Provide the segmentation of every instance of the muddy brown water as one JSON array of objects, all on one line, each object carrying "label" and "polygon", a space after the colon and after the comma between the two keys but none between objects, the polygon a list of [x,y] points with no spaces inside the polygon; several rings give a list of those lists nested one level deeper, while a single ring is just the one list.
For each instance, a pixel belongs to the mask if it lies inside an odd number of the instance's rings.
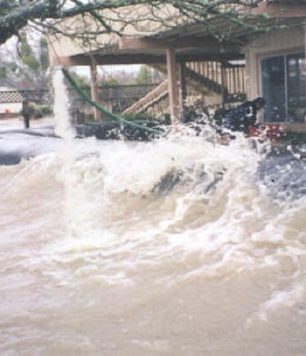
[{"label": "muddy brown water", "polygon": [[214,145],[199,137],[178,133],[171,138],[150,143],[112,142],[99,142],[93,139],[62,142],[54,153],[43,154],[14,166],[0,166],[1,201],[0,326],[0,355],[306,355],[306,305],[305,284],[306,260],[305,199],[288,200],[274,199],[268,194],[266,186],[258,179],[257,166],[261,158],[242,138],[229,147]]},{"label": "muddy brown water", "polygon": [[[214,145],[213,132],[204,131],[200,137],[178,126],[168,138],[149,143],[117,141],[99,142],[92,138],[75,141],[68,124],[67,103],[61,77],[55,75],[55,113],[58,118],[57,132],[63,139],[45,150],[43,137],[35,147],[37,156],[13,166],[0,166],[0,355],[127,355],[300,356],[306,355],[306,299],[305,288],[306,266],[306,198],[302,195],[283,194],[282,168],[273,171],[273,190],[267,174],[263,179],[259,168],[268,148],[253,150],[246,139],[238,136],[229,146]],[[12,136],[1,145],[11,145],[23,150],[23,139]],[[270,160],[266,169],[274,165]]]}]

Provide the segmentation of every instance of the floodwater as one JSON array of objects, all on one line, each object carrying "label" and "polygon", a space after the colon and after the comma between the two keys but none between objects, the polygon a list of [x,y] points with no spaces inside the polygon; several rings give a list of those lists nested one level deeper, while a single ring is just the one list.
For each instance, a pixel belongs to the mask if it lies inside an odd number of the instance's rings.
[{"label": "floodwater", "polygon": [[1,202],[0,279],[0,355],[249,355],[271,355],[297,356],[306,354],[306,220],[306,197],[283,194],[282,186],[271,188],[258,170],[268,148],[254,150],[246,139],[239,137],[228,146],[213,144],[210,130],[197,137],[186,129],[181,129],[164,139],[149,143],[116,141],[98,141],[92,138],[74,140],[71,135],[54,145],[53,149],[16,165],[0,167]]}]

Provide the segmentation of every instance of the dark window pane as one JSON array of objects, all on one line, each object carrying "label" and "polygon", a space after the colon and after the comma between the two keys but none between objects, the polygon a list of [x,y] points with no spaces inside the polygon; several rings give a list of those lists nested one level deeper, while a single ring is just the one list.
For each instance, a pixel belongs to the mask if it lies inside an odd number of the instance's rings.
[{"label": "dark window pane", "polygon": [[288,91],[287,95],[288,99],[288,121],[295,122],[304,122],[305,112],[305,68],[304,70],[305,63],[304,54],[296,54],[287,56],[287,81]]},{"label": "dark window pane", "polygon": [[263,91],[263,95],[265,99],[266,103],[265,107],[264,120],[268,122],[277,122],[286,120],[286,108],[285,85],[285,73],[284,56],[280,56],[276,57],[267,58],[262,60],[262,69]]}]

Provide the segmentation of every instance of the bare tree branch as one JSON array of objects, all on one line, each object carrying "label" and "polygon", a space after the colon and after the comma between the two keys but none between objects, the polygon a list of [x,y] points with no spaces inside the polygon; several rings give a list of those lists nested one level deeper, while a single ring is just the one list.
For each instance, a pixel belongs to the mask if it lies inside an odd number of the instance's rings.
[{"label": "bare tree branch", "polygon": [[[18,34],[29,22],[34,22],[36,27],[49,28],[52,33],[59,33],[70,37],[74,35],[78,38],[82,35],[79,28],[62,28],[63,20],[80,16],[90,25],[88,30],[83,28],[83,36],[85,41],[91,40],[100,34],[111,33],[121,34],[129,25],[133,25],[140,33],[144,29],[148,31],[145,24],[150,21],[156,24],[157,29],[173,27],[182,22],[182,18],[190,22],[206,23],[212,17],[225,17],[235,23],[250,29],[259,30],[238,14],[251,7],[255,7],[261,0],[138,0],[24,0],[0,0],[0,44],[4,43],[11,37]],[[127,17],[126,12],[120,13],[124,9],[136,5],[145,6],[148,10],[144,18],[132,16],[132,9]],[[177,11],[175,15],[163,16],[160,9],[170,6]],[[227,34],[217,33],[221,37]]]}]

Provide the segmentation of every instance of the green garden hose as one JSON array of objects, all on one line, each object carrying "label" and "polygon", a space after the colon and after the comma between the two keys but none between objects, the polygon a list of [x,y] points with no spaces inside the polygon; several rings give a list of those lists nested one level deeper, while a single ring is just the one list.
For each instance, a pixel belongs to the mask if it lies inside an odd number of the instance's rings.
[{"label": "green garden hose", "polygon": [[67,69],[62,68],[62,70],[63,74],[68,81],[72,88],[76,91],[78,95],[88,103],[93,106],[101,112],[106,115],[107,118],[123,123],[130,126],[134,127],[153,133],[161,135],[162,132],[160,130],[148,127],[145,126],[125,119],[121,116],[113,113],[109,111],[99,104],[91,99],[76,83],[72,77],[70,75]]}]

